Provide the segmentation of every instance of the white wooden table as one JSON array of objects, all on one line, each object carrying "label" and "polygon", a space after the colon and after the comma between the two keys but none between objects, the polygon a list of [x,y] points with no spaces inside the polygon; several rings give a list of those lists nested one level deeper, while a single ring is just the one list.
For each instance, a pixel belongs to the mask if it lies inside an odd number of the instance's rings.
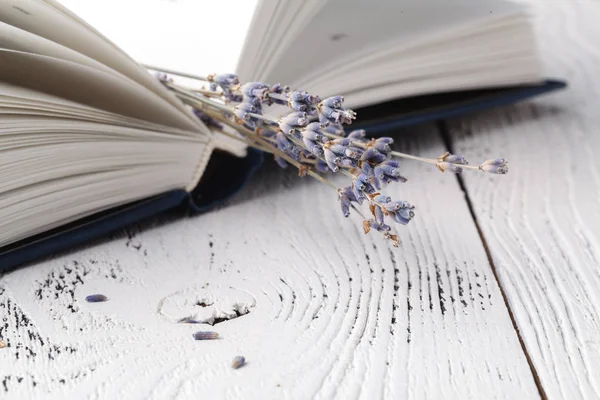
[{"label": "white wooden table", "polygon": [[[539,36],[549,75],[568,79],[570,90],[530,102],[448,122],[445,126],[425,126],[405,132],[398,146],[423,155],[437,156],[449,147],[475,161],[496,154],[510,159],[511,172],[507,177],[465,173],[461,178],[406,161],[403,168],[410,182],[390,188],[392,196],[417,204],[418,215],[408,227],[399,229],[401,248],[393,249],[376,235],[363,236],[358,219],[342,219],[334,193],[318,183],[275,168],[263,171],[230,206],[217,211],[187,219],[156,220],[85,248],[0,276],[0,338],[9,346],[0,350],[0,398],[100,398],[305,399],[352,398],[375,399],[600,398],[600,31],[600,1],[548,0],[534,3]],[[220,340],[195,342],[190,335],[201,329],[220,332]],[[110,301],[92,305],[83,299],[91,293],[104,293]],[[229,366],[234,355],[244,355],[249,363],[236,371]],[[215,326],[175,323],[180,319],[192,315]]]}]

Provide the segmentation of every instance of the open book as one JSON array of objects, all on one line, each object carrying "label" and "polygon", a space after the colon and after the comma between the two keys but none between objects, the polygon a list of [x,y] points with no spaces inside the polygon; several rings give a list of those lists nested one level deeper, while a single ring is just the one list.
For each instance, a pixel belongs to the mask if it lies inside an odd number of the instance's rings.
[{"label": "open book", "polygon": [[[63,0],[87,22],[55,0],[0,0],[0,233],[0,271],[113,230],[141,218],[187,203],[199,210],[226,197],[240,186],[260,158],[236,142],[228,141],[211,132],[194,113],[138,62],[188,73],[230,72],[235,69],[243,81],[260,80],[311,90],[324,97],[343,93],[350,107],[362,107],[395,99],[436,93],[517,86],[517,91],[495,97],[495,105],[539,93],[556,87],[544,83],[531,27],[524,9],[505,1],[323,0],[241,2],[233,1],[207,2],[192,0]],[[238,179],[212,172],[212,188],[198,186],[215,148],[246,161],[238,164]],[[121,45],[132,57],[116,46]]]}]

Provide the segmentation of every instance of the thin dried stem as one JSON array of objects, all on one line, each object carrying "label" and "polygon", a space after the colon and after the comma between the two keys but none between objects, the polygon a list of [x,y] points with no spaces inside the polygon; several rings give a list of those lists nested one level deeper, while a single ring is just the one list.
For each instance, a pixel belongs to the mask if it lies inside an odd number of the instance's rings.
[{"label": "thin dried stem", "polygon": [[172,70],[145,64],[142,64],[143,67],[147,69],[155,71],[178,76],[197,80],[208,82],[208,78],[203,76],[196,75],[182,72]]}]

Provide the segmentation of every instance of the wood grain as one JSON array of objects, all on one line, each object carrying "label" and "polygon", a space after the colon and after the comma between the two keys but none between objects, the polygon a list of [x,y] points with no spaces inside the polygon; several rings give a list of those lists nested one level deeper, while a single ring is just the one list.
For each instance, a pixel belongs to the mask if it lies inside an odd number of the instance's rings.
[{"label": "wood grain", "polygon": [[454,121],[450,126],[450,135],[458,154],[471,154],[480,158],[492,153],[509,158],[511,170],[508,179],[499,181],[489,176],[465,175],[464,180],[477,218],[488,244],[499,276],[524,341],[549,399],[600,398],[600,201],[600,161],[597,154],[600,149],[600,81],[597,74],[600,69],[600,3],[591,1],[570,2],[533,2],[540,40],[549,75],[568,79],[570,90],[531,103],[480,115],[476,119]]},{"label": "wood grain", "polygon": [[[342,218],[334,191],[307,178],[299,179],[292,171],[266,170],[234,203],[218,211],[187,219],[156,221],[80,251],[9,273],[0,279],[0,338],[10,346],[0,350],[0,392],[4,398],[190,398],[305,399],[309,398],[424,399],[538,398],[538,391],[455,176],[440,173],[429,166],[406,163],[403,169],[410,181],[387,192],[394,197],[417,204],[417,218],[407,227],[398,229],[402,245],[395,250],[378,236],[363,234],[359,217]],[[405,149],[432,157],[444,152],[440,137],[432,126],[406,138]],[[217,330],[222,338],[212,341],[193,341],[192,333],[199,330]],[[97,292],[109,296],[107,303],[86,304],[84,297]],[[236,355],[245,355],[248,364],[236,371],[229,366]],[[186,316],[205,324],[176,323]],[[497,184],[505,177],[492,177]]]}]

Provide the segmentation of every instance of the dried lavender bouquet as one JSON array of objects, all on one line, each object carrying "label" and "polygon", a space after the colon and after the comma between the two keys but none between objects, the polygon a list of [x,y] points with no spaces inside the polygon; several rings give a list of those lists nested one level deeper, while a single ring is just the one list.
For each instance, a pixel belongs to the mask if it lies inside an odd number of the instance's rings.
[{"label": "dried lavender bouquet", "polygon": [[[434,160],[394,151],[390,148],[394,140],[389,137],[367,138],[364,130],[347,131],[343,126],[350,125],[356,117],[356,112],[343,107],[343,96],[334,96],[321,100],[318,96],[277,84],[271,85],[260,82],[241,84],[236,74],[210,75],[206,77],[182,75],[207,82],[210,88],[195,90],[176,84],[163,70],[156,73],[160,81],[184,102],[193,108],[195,112],[212,130],[236,139],[245,141],[248,145],[272,154],[277,164],[284,168],[289,164],[298,169],[300,176],[311,176],[336,191],[343,216],[348,218],[351,208],[362,217],[364,232],[368,233],[372,230],[379,232],[397,248],[399,242],[388,221],[404,225],[408,224],[414,216],[415,206],[406,201],[394,200],[379,191],[386,185],[392,183],[404,183],[408,180],[401,175],[399,159],[403,158],[433,164],[441,171],[460,173],[465,169],[496,174],[508,173],[507,161],[503,158],[489,159],[476,166],[471,166],[463,156],[444,153]],[[290,107],[290,113],[277,120],[264,115],[263,109],[274,104]],[[341,173],[349,179],[349,186],[338,188],[326,179],[326,172]],[[364,204],[368,205],[369,217],[365,217],[358,207]],[[225,130],[225,125],[235,129],[239,136]]]}]

